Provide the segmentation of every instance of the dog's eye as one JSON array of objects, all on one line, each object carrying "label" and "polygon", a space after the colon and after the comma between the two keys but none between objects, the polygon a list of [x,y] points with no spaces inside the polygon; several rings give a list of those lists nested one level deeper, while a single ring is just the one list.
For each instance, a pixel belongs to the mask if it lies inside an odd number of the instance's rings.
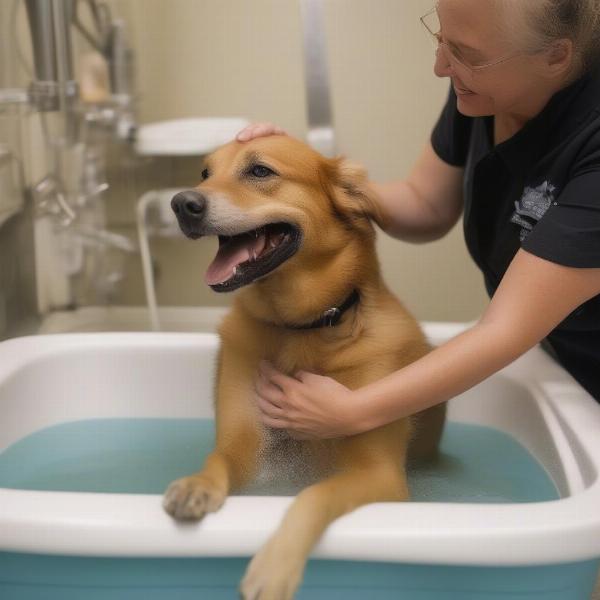
[{"label": "dog's eye", "polygon": [[202,171],[201,175],[202,181],[203,181],[209,177],[209,172],[207,168],[206,168]]},{"label": "dog's eye", "polygon": [[255,165],[247,172],[254,176],[259,178],[263,178],[276,173],[268,167],[261,165]]}]

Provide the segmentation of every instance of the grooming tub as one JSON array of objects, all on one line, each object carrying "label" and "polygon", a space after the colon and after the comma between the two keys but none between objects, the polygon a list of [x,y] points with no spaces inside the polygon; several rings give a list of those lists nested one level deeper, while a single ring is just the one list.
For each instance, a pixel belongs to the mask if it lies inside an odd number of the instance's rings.
[{"label": "grooming tub", "polygon": [[[512,503],[390,502],[363,506],[333,522],[311,554],[297,598],[301,600],[349,600],[405,598],[412,600],[526,600],[589,600],[600,562],[600,406],[538,346],[504,369],[447,404],[449,421],[488,426],[510,435],[538,461],[556,486],[557,500]],[[250,558],[277,528],[293,496],[230,496],[219,512],[207,515],[199,524],[180,525],[162,510],[160,494],[92,493],[0,488],[0,596],[1,600],[183,599],[229,600],[237,597],[237,587]],[[108,418],[212,418],[214,368],[219,341],[215,333],[75,333],[19,337],[0,343],[0,452],[29,434],[61,423]],[[467,324],[425,323],[423,329],[432,343],[439,344],[463,331]]]}]

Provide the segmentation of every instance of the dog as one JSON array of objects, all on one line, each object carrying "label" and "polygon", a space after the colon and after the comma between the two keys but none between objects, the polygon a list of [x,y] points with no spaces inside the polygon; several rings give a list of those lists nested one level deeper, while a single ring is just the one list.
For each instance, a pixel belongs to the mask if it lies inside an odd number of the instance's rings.
[{"label": "dog", "polygon": [[170,203],[183,233],[190,239],[218,235],[219,249],[204,278],[214,292],[227,293],[238,289],[231,308],[217,328],[220,339],[215,386],[216,444],[200,471],[171,483],[162,501],[165,510],[177,520],[195,520],[220,509],[229,494],[248,485],[264,472],[277,473],[276,462],[296,465],[310,484],[300,490],[276,532],[250,561],[239,588],[243,600],[285,600],[295,597],[311,549],[334,519],[366,503],[408,501],[407,463],[436,458],[445,420],[445,403],[360,434],[334,439],[298,439],[285,431],[262,425],[254,397],[254,383],[260,360],[265,359],[287,374],[302,370],[330,376],[351,390],[367,385],[411,363],[432,350],[418,324],[382,280],[375,246],[376,232],[373,223],[382,223],[381,208],[364,168],[341,156],[327,159],[302,142],[288,135],[274,135],[245,142],[233,141],[220,147],[206,159],[198,187],[178,193]]}]

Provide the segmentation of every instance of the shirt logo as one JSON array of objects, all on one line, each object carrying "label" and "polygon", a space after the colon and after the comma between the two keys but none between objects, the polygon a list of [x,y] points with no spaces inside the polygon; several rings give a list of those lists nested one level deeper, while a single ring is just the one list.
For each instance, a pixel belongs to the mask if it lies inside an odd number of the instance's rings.
[{"label": "shirt logo", "polygon": [[557,189],[549,181],[544,181],[542,184],[534,188],[530,187],[525,187],[521,199],[515,202],[515,211],[509,221],[516,224],[521,227],[520,234],[520,242],[524,240],[535,225],[543,216],[554,200],[553,192]]}]

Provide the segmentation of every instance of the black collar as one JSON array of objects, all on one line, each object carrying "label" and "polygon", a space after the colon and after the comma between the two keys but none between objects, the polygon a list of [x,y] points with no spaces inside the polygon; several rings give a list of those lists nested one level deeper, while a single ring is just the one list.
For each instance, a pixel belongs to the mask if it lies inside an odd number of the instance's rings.
[{"label": "black collar", "polygon": [[321,317],[310,323],[303,325],[299,325],[285,324],[285,327],[293,329],[307,329],[325,327],[323,326],[331,327],[335,326],[341,318],[344,312],[358,302],[360,297],[358,290],[354,289],[350,295],[346,299],[339,307],[332,307],[324,311]]}]

